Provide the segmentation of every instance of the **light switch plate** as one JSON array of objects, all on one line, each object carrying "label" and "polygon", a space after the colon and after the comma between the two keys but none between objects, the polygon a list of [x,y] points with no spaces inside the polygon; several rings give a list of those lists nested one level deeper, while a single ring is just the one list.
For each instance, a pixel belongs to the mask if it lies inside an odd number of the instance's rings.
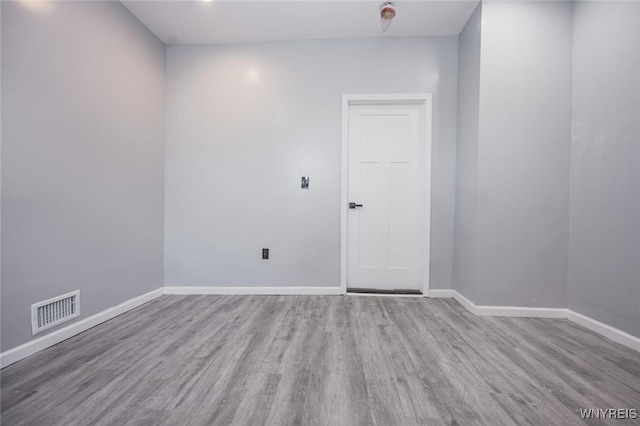
[{"label": "light switch plate", "polygon": [[301,179],[301,188],[303,189],[307,189],[309,188],[309,184],[310,178],[308,177],[304,177],[304,175]]}]

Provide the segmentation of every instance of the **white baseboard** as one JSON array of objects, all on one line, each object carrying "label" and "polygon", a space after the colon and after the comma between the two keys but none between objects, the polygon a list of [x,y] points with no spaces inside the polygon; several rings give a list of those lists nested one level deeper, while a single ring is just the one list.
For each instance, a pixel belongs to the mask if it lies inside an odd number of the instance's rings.
[{"label": "white baseboard", "polygon": [[160,288],[124,302],[118,305],[76,322],[26,343],[4,352],[0,353],[0,368],[3,368],[29,356],[72,337],[141,305],[158,297],[163,295],[163,289]]},{"label": "white baseboard", "polygon": [[173,295],[342,295],[344,293],[340,287],[240,287],[217,287],[195,286],[166,286],[164,289],[164,294]]},{"label": "white baseboard", "polygon": [[640,352],[640,338],[636,337],[618,329],[581,314],[570,310],[569,309],[567,319],[588,329],[604,336],[615,342],[625,345]]},{"label": "white baseboard", "polygon": [[640,351],[640,338],[636,337],[618,329],[568,309],[562,308],[544,308],[488,306],[477,305],[455,290],[452,290],[453,294],[453,298],[457,301],[470,312],[478,316],[497,316],[520,317],[545,318],[567,319],[607,338],[637,351]]},{"label": "white baseboard", "polygon": [[453,298],[469,311],[478,316],[496,316],[519,317],[544,318],[557,318],[566,319],[568,310],[563,308],[550,308],[528,307],[502,306],[497,306],[477,305],[455,290],[453,290]]},{"label": "white baseboard", "polygon": [[[340,287],[193,287],[167,286],[150,292],[122,303],[99,313],[4,352],[0,353],[0,368],[3,368],[31,355],[63,341],[139,306],[164,294],[173,295],[323,295],[340,295],[344,294]],[[452,298],[456,300],[471,313],[478,316],[499,316],[567,319],[604,336],[615,342],[622,344],[640,352],[640,338],[634,336],[586,316],[564,308],[545,308],[489,306],[477,305],[455,290],[445,289],[429,290],[428,296],[432,298]]]},{"label": "white baseboard", "polygon": [[452,298],[454,293],[454,290],[450,289],[429,289],[427,293],[427,297],[432,298]]}]

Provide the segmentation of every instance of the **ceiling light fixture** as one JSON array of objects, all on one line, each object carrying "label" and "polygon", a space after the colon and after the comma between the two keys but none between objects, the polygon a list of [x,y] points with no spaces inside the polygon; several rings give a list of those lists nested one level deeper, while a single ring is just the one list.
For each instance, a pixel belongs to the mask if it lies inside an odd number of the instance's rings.
[{"label": "ceiling light fixture", "polygon": [[396,10],[394,4],[390,2],[385,2],[381,7],[380,12],[382,32],[386,32],[390,25],[396,14]]}]

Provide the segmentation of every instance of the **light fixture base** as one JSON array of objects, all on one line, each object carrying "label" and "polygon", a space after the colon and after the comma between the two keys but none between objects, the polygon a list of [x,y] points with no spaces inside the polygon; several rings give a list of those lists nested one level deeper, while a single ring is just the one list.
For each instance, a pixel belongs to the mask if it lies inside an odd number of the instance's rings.
[{"label": "light fixture base", "polygon": [[396,14],[396,10],[394,4],[390,2],[386,2],[381,5],[380,10],[380,14],[382,31],[385,32],[387,31],[390,25]]}]

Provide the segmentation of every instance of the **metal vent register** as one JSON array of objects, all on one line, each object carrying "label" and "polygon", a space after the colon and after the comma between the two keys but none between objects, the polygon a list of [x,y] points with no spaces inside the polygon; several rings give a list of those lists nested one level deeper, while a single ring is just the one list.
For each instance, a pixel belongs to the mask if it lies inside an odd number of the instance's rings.
[{"label": "metal vent register", "polygon": [[80,315],[80,290],[72,292],[40,302],[31,305],[32,331],[33,336],[45,330],[70,320]]}]

